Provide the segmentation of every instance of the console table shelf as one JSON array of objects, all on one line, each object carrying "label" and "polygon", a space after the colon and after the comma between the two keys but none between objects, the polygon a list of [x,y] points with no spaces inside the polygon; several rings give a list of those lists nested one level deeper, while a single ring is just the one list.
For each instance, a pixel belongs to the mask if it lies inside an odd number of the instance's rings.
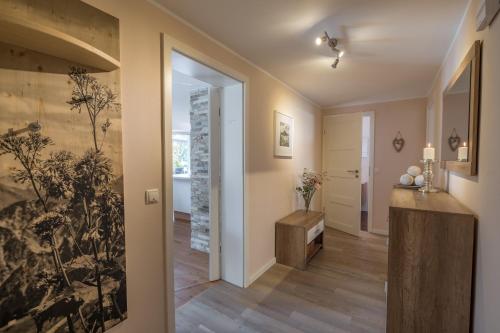
[{"label": "console table shelf", "polygon": [[299,210],[276,222],[276,258],[278,263],[304,270],[311,259],[320,251],[323,246],[324,214],[321,212],[310,211],[306,213],[305,210]]}]

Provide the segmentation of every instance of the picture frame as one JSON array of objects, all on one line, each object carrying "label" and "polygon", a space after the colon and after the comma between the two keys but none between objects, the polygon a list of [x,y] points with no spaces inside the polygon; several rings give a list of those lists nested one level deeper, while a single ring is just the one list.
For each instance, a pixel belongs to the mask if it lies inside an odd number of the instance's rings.
[{"label": "picture frame", "polygon": [[[466,82],[470,82],[469,92],[468,111],[466,116],[468,135],[460,140],[466,142],[467,152],[467,158],[465,161],[457,159],[449,159],[444,156],[444,149],[442,149],[440,158],[441,162],[441,168],[466,176],[476,176],[478,173],[479,130],[480,108],[480,102],[481,88],[480,84],[481,76],[481,63],[482,43],[480,40],[476,40],[455,72],[443,93],[443,102],[445,97],[453,88],[467,68],[470,68],[470,79]],[[450,110],[455,111],[455,109],[443,107],[443,115]],[[442,131],[447,123],[446,121],[442,121]]]},{"label": "picture frame", "polygon": [[294,119],[291,117],[275,110],[274,113],[274,157],[293,158],[293,151],[294,129]]}]

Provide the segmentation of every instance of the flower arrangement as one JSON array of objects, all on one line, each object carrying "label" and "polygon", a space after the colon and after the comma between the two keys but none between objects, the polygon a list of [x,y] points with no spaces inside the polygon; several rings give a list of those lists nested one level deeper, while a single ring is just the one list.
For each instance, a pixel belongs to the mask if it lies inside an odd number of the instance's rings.
[{"label": "flower arrangement", "polygon": [[306,169],[305,168],[300,178],[302,186],[296,187],[296,191],[301,194],[304,200],[306,212],[308,212],[312,198],[316,191],[320,189],[322,184],[323,178],[323,174],[319,173]]}]

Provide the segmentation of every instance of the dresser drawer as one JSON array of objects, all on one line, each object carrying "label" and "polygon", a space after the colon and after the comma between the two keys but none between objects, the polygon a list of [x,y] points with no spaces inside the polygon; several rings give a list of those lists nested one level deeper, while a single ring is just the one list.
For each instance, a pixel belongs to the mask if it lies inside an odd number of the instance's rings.
[{"label": "dresser drawer", "polygon": [[308,244],[314,240],[320,233],[324,231],[324,220],[321,220],[320,222],[310,229],[308,230],[307,235],[307,244]]}]

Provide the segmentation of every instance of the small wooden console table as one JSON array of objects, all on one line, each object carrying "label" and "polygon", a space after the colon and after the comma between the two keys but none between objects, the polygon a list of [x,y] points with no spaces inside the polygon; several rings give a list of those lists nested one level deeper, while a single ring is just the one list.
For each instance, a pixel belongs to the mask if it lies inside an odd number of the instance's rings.
[{"label": "small wooden console table", "polygon": [[306,269],[307,264],[312,258],[323,246],[324,218],[324,213],[313,211],[298,210],[276,222],[276,230],[275,247],[277,263],[297,268],[302,270]]}]

